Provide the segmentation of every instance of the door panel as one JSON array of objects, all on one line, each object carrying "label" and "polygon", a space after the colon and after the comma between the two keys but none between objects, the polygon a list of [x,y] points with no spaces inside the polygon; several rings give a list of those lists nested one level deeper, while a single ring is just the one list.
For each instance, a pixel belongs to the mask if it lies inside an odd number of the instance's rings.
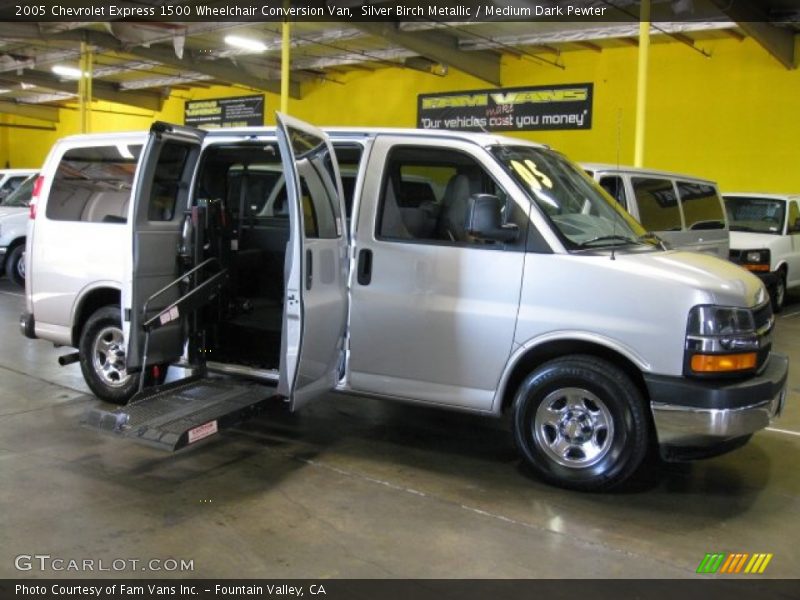
[{"label": "door panel", "polygon": [[[144,339],[142,324],[179,298],[180,292],[177,286],[149,303],[145,314],[145,304],[152,295],[169,284],[179,276],[177,253],[185,211],[188,207],[190,186],[205,132],[199,130],[156,122],[152,127],[137,174],[132,195],[133,205],[129,227],[133,246],[129,275],[123,286],[123,305],[130,309],[130,327],[128,333],[127,366],[129,371],[141,370]],[[176,361],[183,353],[185,332],[184,315],[178,313],[166,324],[151,334],[148,349],[147,365]]]},{"label": "door panel", "polygon": [[[465,200],[472,193],[487,193],[486,186],[497,186],[490,192],[499,195],[516,188],[503,172],[482,161],[482,152],[471,145],[453,141],[429,141],[417,152],[406,139],[380,136],[374,144],[364,185],[355,243],[358,260],[357,275],[352,276],[348,386],[353,390],[477,410],[490,410],[499,378],[512,349],[525,253],[521,250],[486,246],[442,235],[436,220],[427,227],[425,219],[437,213],[456,223],[463,222],[457,207],[467,208]],[[524,198],[507,196],[506,213],[517,215],[522,233],[529,215],[530,203]],[[408,193],[423,186],[430,189],[425,202],[417,204],[418,195]],[[414,161],[414,155],[428,154],[428,163]]]},{"label": "door panel", "polygon": [[289,201],[290,234],[285,267],[286,295],[279,376],[278,393],[290,398],[293,410],[332,389],[337,383],[344,352],[344,337],[347,313],[347,239],[343,224],[344,206],[341,182],[333,148],[324,133],[298,120],[278,114],[278,138],[284,170]]}]

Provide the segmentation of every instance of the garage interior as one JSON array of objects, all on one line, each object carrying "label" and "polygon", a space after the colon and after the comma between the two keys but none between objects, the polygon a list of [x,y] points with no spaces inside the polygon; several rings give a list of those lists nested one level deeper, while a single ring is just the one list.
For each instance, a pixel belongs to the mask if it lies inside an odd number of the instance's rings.
[{"label": "garage interior", "polygon": [[[4,277],[0,282],[0,478],[5,541],[0,557],[0,576],[18,578],[14,556],[33,553],[95,558],[164,557],[194,560],[194,573],[159,573],[164,577],[499,578],[690,578],[707,552],[767,552],[775,555],[764,577],[797,578],[800,529],[800,482],[795,459],[800,448],[800,375],[791,368],[786,409],[778,422],[732,454],[690,464],[651,463],[636,483],[611,494],[575,494],[541,484],[522,467],[503,421],[331,394],[295,415],[280,406],[187,452],[169,455],[100,435],[79,426],[82,415],[99,401],[89,394],[77,365],[60,367],[56,359],[66,350],[20,336],[18,318],[25,308],[24,294]],[[643,165],[714,179],[723,191],[800,192],[800,171],[794,168],[800,121],[797,117],[799,12],[791,1],[653,0],[645,92],[641,91],[639,1],[613,1],[616,20],[607,22],[295,22],[288,28],[290,83],[282,75],[281,23],[180,22],[118,23],[0,23],[0,166],[39,168],[54,140],[76,133],[147,129],[154,120],[182,123],[185,101],[264,93],[266,125],[272,125],[283,94],[287,113],[317,125],[415,127],[418,94],[514,86],[591,82],[596,86],[591,130],[512,133],[554,146],[573,160]],[[800,362],[800,295],[791,293],[776,326],[774,349]],[[637,96],[648,107],[637,124]],[[247,49],[230,37],[259,42]]]}]

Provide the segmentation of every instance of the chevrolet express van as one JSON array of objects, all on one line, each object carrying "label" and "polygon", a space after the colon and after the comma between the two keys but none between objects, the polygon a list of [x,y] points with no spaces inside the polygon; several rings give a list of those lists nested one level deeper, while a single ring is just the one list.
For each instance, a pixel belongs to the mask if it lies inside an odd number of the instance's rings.
[{"label": "chevrolet express van", "polygon": [[729,234],[723,202],[715,182],[690,176],[662,171],[623,166],[623,167],[594,163],[582,163],[582,167],[624,208],[648,230],[656,234],[673,248],[707,253],[724,258],[728,258],[729,246]]},{"label": "chevrolet express van", "polygon": [[730,260],[751,271],[763,281],[770,292],[774,311],[779,312],[784,307],[786,290],[800,287],[800,208],[798,195],[745,193],[732,193],[723,195],[730,225]]},{"label": "chevrolet express van", "polygon": [[[279,127],[203,131],[162,123],[155,123],[139,156],[126,223],[119,228],[126,237],[121,303],[126,373],[146,372],[171,363],[192,370],[189,378],[151,387],[142,379],[130,404],[114,410],[101,406],[86,414],[87,424],[166,450],[184,448],[252,415],[278,396],[294,410],[333,391],[495,416],[509,414],[514,439],[524,460],[546,481],[572,489],[599,490],[624,482],[637,470],[649,448],[657,444],[666,458],[697,458],[736,448],[780,413],[786,396],[787,359],[771,351],[774,320],[764,285],[750,273],[708,254],[667,251],[567,159],[544,146],[491,134],[385,129],[318,129],[279,114]],[[47,282],[36,282],[39,233],[33,233],[33,274],[22,330],[38,333]],[[33,228],[47,215],[50,199],[43,192]],[[345,185],[339,173],[353,175]]]}]

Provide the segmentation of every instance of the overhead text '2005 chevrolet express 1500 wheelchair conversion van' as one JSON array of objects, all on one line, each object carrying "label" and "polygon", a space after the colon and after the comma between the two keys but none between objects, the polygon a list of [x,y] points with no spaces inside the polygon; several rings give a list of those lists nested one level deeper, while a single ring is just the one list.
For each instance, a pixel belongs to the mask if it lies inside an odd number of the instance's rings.
[{"label": "overhead text '2005 chevrolet express 1500 wheelchair conversion van'", "polygon": [[[491,415],[510,413],[514,439],[525,460],[547,481],[574,489],[604,489],[628,479],[656,442],[666,458],[709,456],[740,445],[781,411],[785,396],[788,360],[771,352],[773,317],[765,290],[759,279],[731,263],[706,255],[665,250],[578,168],[546,147],[494,135],[410,130],[320,130],[280,115],[278,128],[202,131],[159,123],[154,126],[139,159],[126,228],[131,248],[122,289],[122,312],[128,340],[126,375],[157,365],[181,364],[192,369],[190,378],[143,389],[125,406],[112,411],[98,407],[86,415],[88,423],[155,446],[176,449],[196,442],[253,413],[277,395],[296,408],[332,390]],[[37,332],[36,298],[29,295],[23,331]]]}]

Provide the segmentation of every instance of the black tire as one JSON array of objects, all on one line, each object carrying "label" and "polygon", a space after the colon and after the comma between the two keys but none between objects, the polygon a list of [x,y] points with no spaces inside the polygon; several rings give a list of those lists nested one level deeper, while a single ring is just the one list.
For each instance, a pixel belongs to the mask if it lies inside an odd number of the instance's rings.
[{"label": "black tire", "polygon": [[785,304],[786,288],[786,275],[785,271],[781,270],[778,273],[778,277],[776,282],[770,291],[770,295],[772,304],[773,312],[777,313],[781,312]]},{"label": "black tire", "polygon": [[625,373],[610,362],[590,356],[576,355],[552,360],[541,365],[522,382],[513,401],[512,431],[515,442],[527,464],[546,482],[569,489],[584,491],[606,490],[622,483],[636,471],[648,452],[649,422],[641,392]]},{"label": "black tire", "polygon": [[124,342],[122,336],[120,308],[116,306],[107,306],[99,309],[91,315],[82,330],[79,342],[80,365],[85,381],[95,395],[105,401],[122,405],[126,404],[137,390],[139,377],[128,374],[125,370]]},{"label": "black tire", "polygon": [[25,286],[25,265],[24,261],[25,255],[25,246],[22,244],[14,247],[6,258],[5,267],[6,276],[17,285],[24,288]]}]

